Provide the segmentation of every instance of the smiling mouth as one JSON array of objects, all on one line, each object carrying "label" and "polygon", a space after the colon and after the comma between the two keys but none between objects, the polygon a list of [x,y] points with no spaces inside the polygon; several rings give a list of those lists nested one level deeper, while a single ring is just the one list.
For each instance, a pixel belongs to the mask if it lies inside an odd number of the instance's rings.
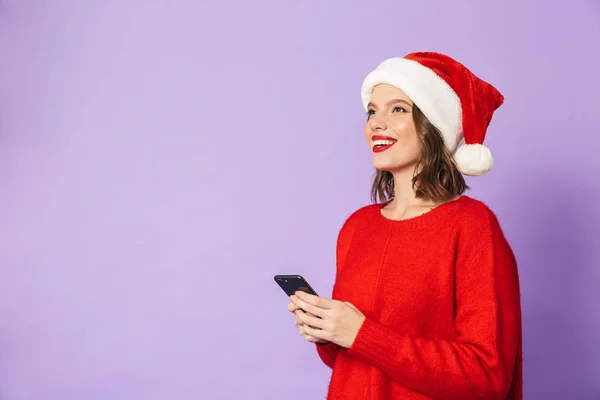
[{"label": "smiling mouth", "polygon": [[386,150],[393,146],[396,142],[396,140],[384,139],[379,139],[377,140],[373,140],[373,149],[371,149],[375,152],[381,152]]}]

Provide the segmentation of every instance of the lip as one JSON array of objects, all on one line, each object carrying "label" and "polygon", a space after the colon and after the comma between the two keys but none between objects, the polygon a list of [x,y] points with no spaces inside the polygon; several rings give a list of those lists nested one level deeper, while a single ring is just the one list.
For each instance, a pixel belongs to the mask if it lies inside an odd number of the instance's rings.
[{"label": "lip", "polygon": [[397,140],[391,137],[379,135],[375,135],[371,137],[372,142],[373,141],[378,140],[392,140],[396,141]]},{"label": "lip", "polygon": [[378,147],[374,145],[373,144],[372,151],[375,153],[383,152],[393,146],[397,141],[397,140],[391,137],[379,135],[375,135],[371,137],[371,141],[384,140],[390,140],[394,141],[394,143],[387,145]]}]

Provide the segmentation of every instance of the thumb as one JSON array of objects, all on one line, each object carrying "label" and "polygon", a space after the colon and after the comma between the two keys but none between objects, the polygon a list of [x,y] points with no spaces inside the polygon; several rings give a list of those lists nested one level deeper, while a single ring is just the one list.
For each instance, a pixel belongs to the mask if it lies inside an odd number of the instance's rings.
[{"label": "thumb", "polygon": [[358,311],[359,311],[352,303],[348,302],[343,302],[347,305],[350,306],[353,310]]}]

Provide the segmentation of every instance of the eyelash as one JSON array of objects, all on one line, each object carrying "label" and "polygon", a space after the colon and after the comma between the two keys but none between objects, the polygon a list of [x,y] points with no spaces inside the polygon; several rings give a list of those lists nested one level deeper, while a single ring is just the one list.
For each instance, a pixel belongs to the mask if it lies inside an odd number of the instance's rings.
[{"label": "eyelash", "polygon": [[[399,112],[406,113],[407,111],[407,110],[401,107],[394,107],[393,111],[395,112]],[[376,112],[373,110],[368,110],[367,114],[367,118],[369,118]]]}]

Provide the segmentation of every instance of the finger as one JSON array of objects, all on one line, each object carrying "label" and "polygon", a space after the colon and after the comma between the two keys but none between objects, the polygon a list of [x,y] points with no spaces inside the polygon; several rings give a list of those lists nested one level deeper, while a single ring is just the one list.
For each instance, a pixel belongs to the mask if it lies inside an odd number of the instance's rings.
[{"label": "finger", "polygon": [[300,308],[293,302],[291,300],[290,303],[288,305],[288,311],[292,312],[293,313]]},{"label": "finger", "polygon": [[323,328],[325,324],[325,320],[322,319],[312,315],[299,311],[296,313],[296,317],[303,323],[319,329]]},{"label": "finger", "polygon": [[311,336],[307,333],[303,333],[305,334],[302,334],[302,337],[308,341],[312,343],[316,343],[322,340],[313,336]]},{"label": "finger", "polygon": [[314,306],[324,309],[333,309],[334,301],[329,299],[317,296],[301,291],[295,292],[295,296],[301,300]]},{"label": "finger", "polygon": [[301,309],[297,309],[294,313],[299,313],[307,315],[313,317],[317,317],[313,314],[308,312],[306,312]]},{"label": "finger", "polygon": [[300,332],[303,337],[308,341],[314,343],[320,342],[323,340],[307,334],[305,329],[305,325],[304,325],[300,328]]},{"label": "finger", "polygon": [[327,310],[322,308],[320,308],[305,301],[301,299],[297,296],[292,296],[292,300],[298,307],[306,312],[322,318],[326,315]]},{"label": "finger", "polygon": [[307,334],[303,335],[303,337],[308,341],[312,343],[317,343],[321,341],[321,339],[316,338]]},{"label": "finger", "polygon": [[[298,316],[295,317],[295,321],[294,323],[297,328],[299,328],[306,325]],[[305,315],[314,317],[313,315],[308,313],[304,313],[304,312],[300,310],[296,312],[298,313],[298,314],[303,316]]]},{"label": "finger", "polygon": [[297,315],[296,315],[294,323],[296,327],[300,327],[301,326],[305,324],[299,319]]},{"label": "finger", "polygon": [[318,318],[311,314],[303,312],[302,310],[298,310],[296,313],[295,320],[295,325],[298,327],[302,326],[306,324],[301,318],[304,316],[308,316],[314,318]]},{"label": "finger", "polygon": [[307,334],[315,338],[322,340],[329,341],[331,342],[333,338],[331,333],[325,330],[321,329],[316,329],[310,326],[306,325],[305,324],[302,328],[305,334]]},{"label": "finger", "polygon": [[[296,314],[295,318],[294,323],[296,327],[298,327],[305,324],[304,323]],[[297,314],[296,313],[303,315],[301,314],[307,315],[312,317],[316,317],[313,314],[307,313],[301,310],[297,310],[293,313]]]}]

